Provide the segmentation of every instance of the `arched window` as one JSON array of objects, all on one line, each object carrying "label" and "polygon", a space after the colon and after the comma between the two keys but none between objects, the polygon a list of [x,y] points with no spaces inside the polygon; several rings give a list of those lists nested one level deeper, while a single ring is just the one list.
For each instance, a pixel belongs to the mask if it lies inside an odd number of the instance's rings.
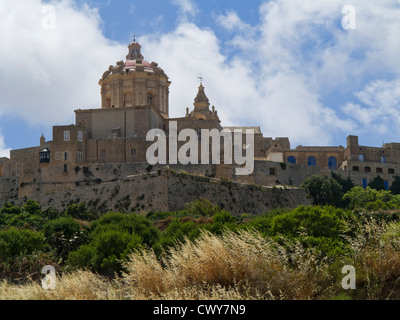
[{"label": "arched window", "polygon": [[316,166],[316,158],[314,156],[310,156],[308,159],[308,166]]},{"label": "arched window", "polygon": [[332,156],[330,157],[329,157],[328,161],[328,165],[329,169],[337,169],[337,161],[336,157]]},{"label": "arched window", "polygon": [[296,164],[296,158],[293,156],[289,156],[287,160],[288,163],[292,164]]},{"label": "arched window", "polygon": [[152,93],[149,92],[147,95],[147,105],[152,106],[153,106],[153,97]]}]

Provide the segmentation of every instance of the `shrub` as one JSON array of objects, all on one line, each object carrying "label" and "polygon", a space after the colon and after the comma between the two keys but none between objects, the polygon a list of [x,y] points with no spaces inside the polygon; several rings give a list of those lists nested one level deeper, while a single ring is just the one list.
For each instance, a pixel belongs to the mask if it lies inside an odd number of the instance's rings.
[{"label": "shrub", "polygon": [[196,199],[195,201],[188,203],[186,203],[185,208],[186,214],[192,216],[202,216],[206,217],[207,216],[211,217],[212,216],[216,213],[220,211],[220,209],[218,206],[214,205],[207,199]]},{"label": "shrub", "polygon": [[127,232],[122,232],[115,230],[106,230],[95,235],[90,243],[81,247],[76,251],[70,253],[67,261],[69,265],[81,268],[89,268],[94,271],[112,275],[116,272],[118,273],[123,271],[122,262],[133,249],[138,249],[142,243],[142,238],[135,234],[130,234]]},{"label": "shrub", "polygon": [[216,234],[221,235],[225,229],[234,229],[237,227],[236,220],[230,213],[224,210],[220,212],[217,212],[213,217],[213,223],[205,226],[206,229],[214,234]]},{"label": "shrub", "polygon": [[49,244],[56,252],[58,257],[60,257],[65,260],[70,252],[76,250],[80,246],[88,242],[88,231],[80,231],[81,228],[79,223],[70,217],[63,217],[55,220],[50,221],[44,225],[43,229],[46,239]]},{"label": "shrub", "polygon": [[22,206],[23,211],[30,214],[34,215],[35,214],[41,214],[41,207],[39,203],[34,200],[30,199]]},{"label": "shrub", "polygon": [[385,208],[390,201],[392,206],[397,206],[399,199],[397,196],[393,196],[390,191],[386,191],[382,190],[379,191],[368,187],[365,190],[361,187],[357,186],[348,191],[345,195],[344,193],[343,199],[348,201],[349,205],[347,206],[351,209],[355,209],[364,208],[369,204],[378,201],[373,207],[376,209],[380,204]]},{"label": "shrub", "polygon": [[280,238],[284,237],[290,240],[298,240],[305,247],[312,247],[317,249],[322,256],[337,257],[346,253],[348,249],[347,243],[344,236],[352,236],[354,231],[351,224],[357,220],[350,212],[332,207],[309,206],[307,207],[301,206],[290,212],[280,215],[275,216],[270,219],[267,231],[270,236],[274,237],[279,242],[281,242]]},{"label": "shrub", "polygon": [[43,227],[43,231],[44,233],[47,238],[52,236],[57,233],[58,233],[68,239],[72,239],[80,230],[80,226],[78,222],[76,222],[73,218],[69,217],[63,217],[47,222]]},{"label": "shrub", "polygon": [[29,230],[20,230],[13,227],[9,229],[4,231],[0,231],[0,260],[9,260],[14,258],[21,254],[30,254],[36,250],[41,251],[45,250],[47,246],[45,242],[43,233]]},{"label": "shrub", "polygon": [[155,252],[160,255],[161,251],[161,248],[166,249],[175,245],[178,241],[182,243],[186,242],[186,239],[193,241],[200,236],[200,230],[198,226],[194,223],[190,221],[188,222],[183,222],[178,218],[174,218],[169,224],[166,230],[164,231],[160,240],[154,247]]},{"label": "shrub", "polygon": [[80,247],[77,251],[68,253],[68,264],[77,267],[87,267],[94,271],[109,274],[122,271],[122,266],[121,261],[125,259],[128,253],[134,248],[138,248],[144,246],[153,246],[159,239],[159,232],[149,220],[142,216],[139,216],[133,213],[128,215],[121,213],[112,212],[102,216],[101,218],[92,222],[90,226],[90,233],[89,243]]},{"label": "shrub", "polygon": [[6,203],[0,211],[0,215],[11,214],[20,214],[22,213],[22,209],[20,207],[14,206],[10,203]]},{"label": "shrub", "polygon": [[341,185],[334,179],[316,175],[312,176],[304,181],[301,187],[304,188],[307,193],[313,200],[313,205],[337,205],[342,198],[343,194],[343,189]]},{"label": "shrub", "polygon": [[126,232],[130,234],[137,234],[143,239],[143,243],[151,247],[153,245],[158,241],[160,235],[158,230],[154,226],[151,221],[144,217],[138,215],[134,213],[126,215],[128,214],[111,212],[103,216],[99,219],[92,222],[90,226],[91,232],[94,234],[100,233],[106,230],[117,230],[122,232]]},{"label": "shrub", "polygon": [[73,204],[69,205],[65,211],[65,214],[73,218],[78,219],[89,221],[94,220],[98,218],[98,216],[88,211],[88,210],[85,203],[81,203],[77,204]]},{"label": "shrub", "polygon": [[44,224],[49,220],[41,215],[35,214],[34,215],[27,213],[21,213],[23,214],[13,215],[6,215],[2,217],[2,220],[0,217],[0,224],[2,224],[19,228],[26,228],[40,230]]}]

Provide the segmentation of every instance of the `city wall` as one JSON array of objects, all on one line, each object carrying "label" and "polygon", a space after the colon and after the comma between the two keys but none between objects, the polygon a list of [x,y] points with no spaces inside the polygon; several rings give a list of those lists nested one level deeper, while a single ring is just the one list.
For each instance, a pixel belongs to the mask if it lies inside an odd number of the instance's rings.
[{"label": "city wall", "polygon": [[[208,199],[213,203],[234,214],[248,213],[253,214],[261,214],[275,208],[294,208],[300,205],[309,205],[310,201],[303,190],[295,188],[287,188],[265,187],[237,183],[223,179],[222,180],[203,176],[192,175],[185,173],[179,173],[173,170],[159,170],[155,172],[135,175],[130,176],[123,180],[112,182],[101,183],[97,185],[81,186],[68,190],[49,193],[43,193],[32,198],[40,203],[43,208],[53,207],[62,210],[71,204],[84,202],[91,209],[101,212],[113,211],[134,212],[165,211],[178,211],[184,209],[186,203],[199,199]],[[27,198],[13,199],[16,205],[22,204]]]}]

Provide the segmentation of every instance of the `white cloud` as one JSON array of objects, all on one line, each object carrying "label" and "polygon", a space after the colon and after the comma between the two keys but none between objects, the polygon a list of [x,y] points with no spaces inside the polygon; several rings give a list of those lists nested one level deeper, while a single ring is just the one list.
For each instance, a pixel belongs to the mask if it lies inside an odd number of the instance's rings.
[{"label": "white cloud", "polygon": [[242,21],[236,12],[231,10],[232,11],[228,11],[226,15],[221,15],[217,17],[217,22],[226,29],[230,31],[239,30],[237,31],[242,31],[247,30],[251,28],[250,25],[247,24]]},{"label": "white cloud", "polygon": [[328,127],[332,130],[348,130],[351,126],[351,121],[341,120],[336,116],[334,111],[321,105],[317,94],[307,87],[307,78],[290,72],[283,72],[272,75],[265,73],[257,74],[260,70],[255,69],[251,62],[245,59],[237,58],[230,62],[221,53],[219,41],[210,29],[202,29],[191,23],[183,23],[173,33],[155,38],[150,37],[143,39],[143,45],[147,52],[153,52],[152,56],[168,74],[172,82],[170,97],[170,117],[183,117],[186,107],[193,108],[193,100],[197,92],[197,76],[205,76],[205,89],[211,104],[215,104],[223,125],[261,125],[266,136],[287,136],[296,137],[298,141],[305,141],[312,143],[328,142],[330,140]]},{"label": "white cloud", "polygon": [[[197,76],[205,77],[206,94],[217,109],[223,125],[260,125],[265,136],[288,136],[293,144],[330,144],[337,135],[345,136],[355,130],[367,132],[375,120],[379,120],[378,132],[383,133],[394,121],[400,124],[400,116],[398,112],[400,68],[398,57],[400,50],[400,9],[397,1],[389,0],[353,1],[357,16],[357,30],[345,30],[341,29],[342,8],[346,3],[340,0],[313,1],[276,0],[265,2],[259,7],[260,21],[251,25],[243,21],[236,12],[230,11],[218,17],[217,22],[226,29],[232,38],[223,43],[210,28],[203,29],[191,22],[199,11],[195,0],[171,0],[179,8],[178,27],[168,34],[150,34],[141,38],[145,60],[158,62],[171,79],[170,108],[171,117],[184,117],[186,106],[191,109],[198,85]],[[0,4],[0,43],[7,43],[0,52],[0,113],[13,112],[33,123],[51,125],[73,119],[73,110],[77,108],[100,107],[100,91],[97,82],[108,66],[125,57],[126,47],[105,39],[101,31],[101,20],[96,11],[86,6],[78,8],[73,1],[66,0],[55,2],[57,25],[56,30],[44,30],[41,26],[41,0],[3,0]],[[225,43],[235,47],[233,59],[223,54]],[[335,95],[347,95],[348,99],[337,104],[329,103]]]},{"label": "white cloud", "polygon": [[66,123],[74,121],[74,109],[100,106],[100,92],[98,83],[103,71],[107,70],[109,65],[124,58],[127,48],[104,38],[101,31],[101,20],[96,10],[85,5],[79,8],[73,0],[65,0],[52,2],[55,9],[55,30],[42,28],[42,21],[47,17],[41,12],[45,2],[38,0],[2,0],[0,4],[0,43],[5,44],[0,51],[0,94],[2,98],[0,102],[0,112],[17,114],[31,124],[50,125],[57,123]]},{"label": "white cloud", "polygon": [[198,12],[198,7],[195,1],[193,0],[172,0],[172,4],[173,4],[179,7],[179,9],[180,17],[181,21],[185,22],[189,20],[189,18],[193,18]]},{"label": "white cloud", "polygon": [[377,131],[382,134],[393,132],[397,134],[400,133],[399,127],[400,123],[400,78],[392,81],[378,80],[368,83],[363,89],[355,94],[359,102],[358,104],[349,103],[342,107],[343,111],[351,118],[352,118],[366,129],[363,131]]}]

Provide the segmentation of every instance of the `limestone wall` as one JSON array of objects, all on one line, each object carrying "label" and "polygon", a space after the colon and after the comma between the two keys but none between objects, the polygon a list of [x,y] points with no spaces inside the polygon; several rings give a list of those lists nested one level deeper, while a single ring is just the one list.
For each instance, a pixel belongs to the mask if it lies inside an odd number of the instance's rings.
[{"label": "limestone wall", "polygon": [[[260,214],[274,208],[282,207],[293,208],[299,205],[308,205],[310,201],[303,190],[295,189],[264,188],[204,177],[174,172],[166,170],[150,174],[141,174],[132,176],[124,180],[96,185],[78,187],[72,190],[49,193],[42,193],[32,198],[41,204],[43,208],[54,207],[61,210],[66,208],[69,204],[85,202],[89,208],[102,212],[116,210],[126,212],[173,211],[184,209],[186,203],[198,199],[205,198],[234,214],[247,213]],[[22,204],[24,199],[14,199],[15,204]]]}]

